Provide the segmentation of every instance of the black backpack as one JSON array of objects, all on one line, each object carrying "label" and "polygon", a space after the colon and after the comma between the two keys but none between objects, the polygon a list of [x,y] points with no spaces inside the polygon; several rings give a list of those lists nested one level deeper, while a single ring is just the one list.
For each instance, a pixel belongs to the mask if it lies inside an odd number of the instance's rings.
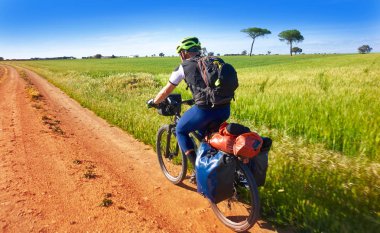
[{"label": "black backpack", "polygon": [[206,88],[202,90],[206,93],[206,98],[209,103],[213,106],[221,105],[230,103],[231,100],[234,99],[234,93],[238,86],[238,82],[237,73],[233,66],[225,62],[220,58],[213,56],[205,56],[198,59],[198,67],[201,73],[203,79],[206,85]]}]

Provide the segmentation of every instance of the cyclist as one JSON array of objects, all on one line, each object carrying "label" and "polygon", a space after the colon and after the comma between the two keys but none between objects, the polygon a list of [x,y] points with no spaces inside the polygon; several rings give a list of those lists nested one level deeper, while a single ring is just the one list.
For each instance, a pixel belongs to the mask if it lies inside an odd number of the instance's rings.
[{"label": "cyclist", "polygon": [[[166,86],[162,88],[155,98],[147,101],[148,108],[156,106],[168,97],[168,96],[182,80],[185,80],[192,93],[195,104],[187,111],[183,115],[180,119],[176,127],[176,134],[180,148],[186,155],[195,169],[196,152],[194,148],[194,144],[189,135],[190,132],[197,131],[202,134],[212,125],[217,126],[228,119],[230,115],[230,103],[217,106],[209,105],[204,93],[201,90],[207,87],[201,75],[198,65],[198,60],[201,56],[201,44],[197,37],[187,37],[182,39],[176,49],[176,51],[179,55],[182,62],[172,73]],[[194,172],[189,181],[196,183]]]}]

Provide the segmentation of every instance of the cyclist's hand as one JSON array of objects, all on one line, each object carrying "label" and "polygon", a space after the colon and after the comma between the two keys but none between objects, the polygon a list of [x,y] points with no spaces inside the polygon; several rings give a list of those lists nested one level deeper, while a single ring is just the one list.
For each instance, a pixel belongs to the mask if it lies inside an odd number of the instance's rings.
[{"label": "cyclist's hand", "polygon": [[146,103],[148,108],[156,107],[158,106],[154,103],[154,99],[149,99]]}]

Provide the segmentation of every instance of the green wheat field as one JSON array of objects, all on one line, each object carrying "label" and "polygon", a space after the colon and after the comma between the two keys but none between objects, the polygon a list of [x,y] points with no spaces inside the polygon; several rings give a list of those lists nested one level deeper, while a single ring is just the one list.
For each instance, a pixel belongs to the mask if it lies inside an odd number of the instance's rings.
[{"label": "green wheat field", "polygon": [[[263,218],[279,226],[290,227],[300,232],[376,232],[380,227],[380,54],[348,54],[346,55],[321,55],[232,57],[221,57],[227,62],[231,64],[237,69],[240,84],[233,103],[230,121],[245,124],[262,135],[271,137],[274,141],[273,149],[270,153],[270,163],[265,187],[260,188],[261,205]],[[6,62],[6,63],[31,69],[39,74],[64,91],[70,96],[109,122],[123,129],[145,143],[154,146],[156,133],[160,125],[168,123],[170,119],[159,115],[152,109],[147,109],[145,104],[146,100],[153,97],[167,81],[171,71],[181,62],[178,57],[160,58],[131,58],[43,61]],[[182,94],[185,99],[192,96],[182,83],[175,91]]]}]

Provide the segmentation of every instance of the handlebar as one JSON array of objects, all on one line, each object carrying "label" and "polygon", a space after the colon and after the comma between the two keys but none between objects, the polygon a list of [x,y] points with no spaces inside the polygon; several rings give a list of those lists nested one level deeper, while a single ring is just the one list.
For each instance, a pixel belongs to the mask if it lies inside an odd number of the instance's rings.
[{"label": "handlebar", "polygon": [[185,104],[190,106],[195,104],[195,101],[192,99],[188,99],[190,100],[185,100],[181,102],[181,104]]},{"label": "handlebar", "polygon": [[181,96],[180,94],[171,94],[162,102],[156,107],[158,109],[158,113],[162,115],[169,116],[180,114],[182,104],[188,105],[190,106],[195,104],[195,101],[192,99],[182,101]]},{"label": "handlebar", "polygon": [[165,100],[167,101],[165,104],[165,102],[158,104],[154,106],[153,107],[157,109],[161,108],[168,105],[175,106],[181,105],[183,104],[191,106],[195,104],[195,101],[192,99],[182,101],[179,103],[176,101],[172,100],[169,98]]}]

